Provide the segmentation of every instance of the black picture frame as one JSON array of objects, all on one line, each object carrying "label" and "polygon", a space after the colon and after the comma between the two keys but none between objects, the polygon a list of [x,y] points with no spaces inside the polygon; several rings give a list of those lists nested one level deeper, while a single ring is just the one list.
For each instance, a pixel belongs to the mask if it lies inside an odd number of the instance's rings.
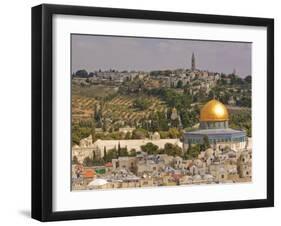
[{"label": "black picture frame", "polygon": [[[274,19],[230,16],[182,13],[111,8],[87,7],[77,6],[55,5],[43,4],[32,8],[32,218],[42,221],[73,220],[77,219],[117,217],[142,215],[205,211],[266,207],[270,207],[274,206]],[[229,25],[241,25],[267,27],[267,151],[267,198],[265,199],[202,203],[186,204],[178,204],[122,208],[101,209],[89,210],[79,210],[56,212],[52,210],[53,195],[52,190],[53,183],[52,178],[52,113],[53,109],[52,78],[52,19],[55,14],[105,17],[118,18],[139,19],[188,22],[205,23]]]}]

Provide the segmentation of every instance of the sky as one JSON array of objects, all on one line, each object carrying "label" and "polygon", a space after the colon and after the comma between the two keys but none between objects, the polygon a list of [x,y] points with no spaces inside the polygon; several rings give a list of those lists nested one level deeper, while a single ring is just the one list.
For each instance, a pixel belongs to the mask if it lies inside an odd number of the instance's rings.
[{"label": "sky", "polygon": [[189,40],[149,38],[133,37],[109,36],[83,35],[73,34],[71,39],[72,63],[72,72],[82,69],[86,69],[89,72],[101,69],[102,70],[116,69],[117,70],[141,70],[146,71],[185,68],[191,68],[191,56],[194,51],[197,69],[229,74],[235,69],[237,75],[244,77],[251,74],[251,43],[215,41]]}]

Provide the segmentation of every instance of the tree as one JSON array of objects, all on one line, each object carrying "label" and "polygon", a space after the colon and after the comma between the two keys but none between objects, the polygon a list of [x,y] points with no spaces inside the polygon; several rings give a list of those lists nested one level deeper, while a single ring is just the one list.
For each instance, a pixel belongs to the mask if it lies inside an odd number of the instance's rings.
[{"label": "tree", "polygon": [[116,148],[111,149],[107,150],[106,158],[104,158],[104,161],[107,162],[111,162],[113,158],[114,159],[115,159],[119,156],[117,156],[117,152]]},{"label": "tree", "polygon": [[159,131],[160,137],[161,139],[165,139],[169,138],[169,132],[167,131]]},{"label": "tree", "polygon": [[128,150],[127,149],[127,145],[125,148],[121,148],[119,154],[118,158],[120,156],[129,156]]},{"label": "tree", "polygon": [[206,149],[210,148],[210,145],[209,140],[207,135],[204,135],[203,138],[203,143],[204,144],[200,145],[200,149],[201,151],[205,151]]},{"label": "tree", "polygon": [[164,154],[166,154],[172,156],[181,156],[182,152],[182,149],[177,145],[172,144],[170,143],[166,143],[164,146],[164,151],[163,149]]},{"label": "tree", "polygon": [[93,160],[88,156],[86,157],[85,157],[83,161],[83,165],[89,167],[93,166]]},{"label": "tree", "polygon": [[105,162],[104,159],[96,159],[95,161],[95,158],[92,162],[92,165],[95,166],[100,166],[104,165]]},{"label": "tree", "polygon": [[252,77],[253,76],[250,75],[246,76],[244,80],[248,83],[251,83],[252,81]]},{"label": "tree", "polygon": [[102,128],[104,132],[107,132],[108,130],[108,125],[107,118],[104,118],[102,125]]},{"label": "tree", "polygon": [[97,104],[95,102],[94,109],[94,119],[96,122],[100,122],[101,118],[101,111],[99,110],[101,110]]},{"label": "tree", "polygon": [[91,71],[88,75],[88,77],[94,77],[94,73],[92,72]]},{"label": "tree", "polygon": [[137,109],[144,111],[142,110],[146,110],[150,105],[150,103],[147,99],[141,98],[136,99],[133,103],[133,105],[135,108],[139,108]]},{"label": "tree", "polygon": [[192,140],[188,139],[188,148],[187,152],[191,149],[192,145],[191,141]]},{"label": "tree", "polygon": [[216,97],[214,90],[211,90],[208,95],[208,99],[212,99]]},{"label": "tree", "polygon": [[88,72],[84,69],[80,70],[78,70],[75,74],[76,77],[85,78],[89,77],[88,76]]},{"label": "tree", "polygon": [[168,118],[167,120],[166,116],[164,112],[157,112],[157,113],[158,124],[159,130],[166,131],[167,131],[169,127],[168,124]]},{"label": "tree", "polygon": [[177,86],[176,87],[181,89],[182,87],[183,89],[183,84],[182,80],[180,80],[177,82]]},{"label": "tree", "polygon": [[230,117],[230,125],[228,125],[232,128],[242,130],[240,129],[246,130],[247,134],[247,136],[251,137],[252,134],[251,133],[252,131],[251,130],[252,124],[251,119],[251,111],[249,110],[243,110],[245,111],[240,111],[239,114],[231,114]]},{"label": "tree", "polygon": [[107,153],[105,145],[104,148],[104,157],[103,157],[106,162],[107,159]]},{"label": "tree", "polygon": [[200,146],[201,145],[198,144],[190,146],[190,148],[189,148],[187,153],[186,156],[187,159],[192,159],[197,158],[200,152]]},{"label": "tree", "polygon": [[91,127],[78,125],[79,124],[72,124],[72,142],[73,144],[77,144],[79,145],[80,140],[87,137],[91,134]]},{"label": "tree", "polygon": [[133,150],[132,148],[129,155],[134,157],[135,156],[137,155],[136,149],[133,148]]},{"label": "tree", "polygon": [[118,158],[121,154],[121,146],[119,141],[118,146],[117,152]]},{"label": "tree", "polygon": [[240,100],[237,101],[237,105],[239,106],[246,107],[251,107],[251,96],[242,96]]},{"label": "tree", "polygon": [[79,162],[77,156],[74,155],[73,157],[72,164],[79,164]]},{"label": "tree", "polygon": [[159,147],[156,145],[150,142],[146,144],[141,146],[141,150],[148,153],[149,154],[157,154],[157,151]]},{"label": "tree", "polygon": [[129,132],[127,132],[125,136],[125,138],[126,140],[131,139],[131,133]]},{"label": "tree", "polygon": [[169,131],[169,137],[172,138],[176,138],[180,137],[180,133],[178,129],[176,128],[170,128]]},{"label": "tree", "polygon": [[136,128],[138,129],[133,130],[132,135],[132,139],[144,139],[149,136],[148,135],[148,134],[147,130],[146,130],[142,128]]},{"label": "tree", "polygon": [[92,140],[93,144],[96,140],[95,125],[95,121],[93,117],[92,122],[91,130]]}]

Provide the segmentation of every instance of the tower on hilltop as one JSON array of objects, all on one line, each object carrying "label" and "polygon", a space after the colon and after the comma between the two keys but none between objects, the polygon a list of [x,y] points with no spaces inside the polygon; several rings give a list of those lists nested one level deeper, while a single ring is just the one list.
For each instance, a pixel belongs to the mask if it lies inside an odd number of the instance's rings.
[{"label": "tower on hilltop", "polygon": [[191,64],[191,69],[193,72],[196,68],[195,63],[195,56],[193,51],[192,55]]}]

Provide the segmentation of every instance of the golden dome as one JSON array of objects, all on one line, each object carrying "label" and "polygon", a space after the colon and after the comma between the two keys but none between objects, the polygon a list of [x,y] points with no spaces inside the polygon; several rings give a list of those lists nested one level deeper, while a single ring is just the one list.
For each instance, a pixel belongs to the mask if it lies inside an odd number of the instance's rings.
[{"label": "golden dome", "polygon": [[200,112],[200,121],[224,121],[229,120],[228,111],[226,107],[220,102],[214,99],[205,104],[202,108]]}]

